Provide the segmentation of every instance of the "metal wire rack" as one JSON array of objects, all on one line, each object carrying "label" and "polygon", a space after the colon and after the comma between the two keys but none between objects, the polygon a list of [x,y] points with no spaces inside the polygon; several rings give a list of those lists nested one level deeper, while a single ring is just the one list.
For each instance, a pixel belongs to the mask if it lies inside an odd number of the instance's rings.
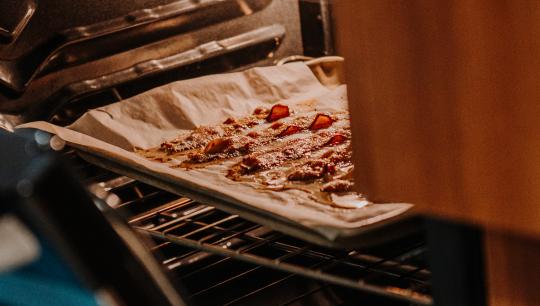
[{"label": "metal wire rack", "polygon": [[[103,190],[116,196],[118,200],[114,206],[136,230],[151,236],[156,244],[151,248],[167,269],[178,273],[184,284],[188,284],[192,297],[204,296],[248,274],[252,277],[263,270],[280,271],[279,277],[262,288],[253,289],[247,294],[254,294],[265,287],[286,283],[297,277],[303,277],[318,281],[318,285],[280,304],[293,304],[296,300],[319,291],[332,284],[404,302],[408,305],[431,305],[431,274],[425,261],[427,250],[423,237],[413,236],[390,244],[367,250],[335,250],[317,246],[286,235],[187,198],[172,194],[128,178],[113,176],[110,172],[85,163],[79,163],[77,169],[89,181],[94,178],[90,188]],[[221,265],[225,260],[248,264],[232,273],[228,271],[212,272],[217,282],[198,285],[198,274]],[[228,302],[234,304],[236,298]]]}]

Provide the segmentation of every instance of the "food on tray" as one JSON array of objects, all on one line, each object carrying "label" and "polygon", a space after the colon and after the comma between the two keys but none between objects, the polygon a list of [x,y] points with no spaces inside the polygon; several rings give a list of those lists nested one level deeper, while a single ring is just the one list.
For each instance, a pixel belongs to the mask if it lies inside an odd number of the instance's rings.
[{"label": "food on tray", "polygon": [[205,147],[214,140],[219,138],[228,137],[241,134],[246,130],[264,122],[265,121],[258,116],[254,115],[238,119],[229,118],[219,125],[211,127],[204,126],[197,128],[188,134],[177,138],[173,140],[162,143],[160,148],[169,153],[177,153]]},{"label": "food on tray", "polygon": [[322,113],[315,110],[308,112],[304,111],[300,113],[282,104],[276,104],[269,108],[257,108],[251,115],[240,118],[228,118],[219,125],[200,127],[171,141],[164,142],[157,148],[139,152],[147,158],[157,161],[166,162],[175,161],[174,166],[187,169],[209,167],[216,164],[228,167],[223,172],[229,179],[248,183],[256,187],[274,190],[296,189],[308,192],[316,199],[331,204],[331,194],[350,192],[353,185],[351,172],[353,168],[351,160],[350,122],[347,112]]},{"label": "food on tray", "polygon": [[[225,136],[218,136],[208,142],[204,148],[193,149],[186,154],[188,159],[182,164],[186,167],[191,167],[203,163],[237,157],[252,153],[261,151],[275,143],[282,143],[279,141],[290,139],[286,137],[296,134],[299,134],[304,132],[309,134],[314,131],[313,126],[316,122],[320,130],[319,118],[324,117],[328,118],[324,124],[328,129],[335,120],[328,115],[319,113],[300,116],[291,116],[288,107],[280,104],[279,111],[290,115],[282,118],[268,126],[268,124],[261,124],[253,125],[251,129],[247,130],[245,129],[235,134],[228,134]],[[269,117],[276,109],[275,105],[271,110],[265,110],[257,109],[253,115],[268,113]],[[225,122],[240,122],[245,121],[245,118],[237,120],[228,120]],[[283,111],[285,106],[288,111]]]},{"label": "food on tray", "polygon": [[324,131],[324,132],[307,136],[303,138],[297,138],[274,147],[264,150],[264,149],[244,157],[242,161],[234,166],[229,173],[231,177],[252,173],[256,171],[265,170],[282,165],[288,161],[292,160],[296,160],[311,152],[319,150],[328,144],[337,135],[329,131]]},{"label": "food on tray", "polygon": [[339,167],[348,167],[351,163],[351,156],[349,147],[345,147],[338,150],[329,150],[319,157],[307,161],[294,168],[291,173],[288,174],[287,179],[293,181],[303,181],[317,179],[324,177],[326,175],[335,175]]},{"label": "food on tray", "polygon": [[308,129],[313,130],[317,130],[330,127],[332,124],[334,120],[328,115],[324,114],[318,114],[315,118],[313,122]]},{"label": "food on tray", "polygon": [[328,192],[341,192],[350,191],[353,185],[353,183],[349,181],[340,179],[336,179],[338,180],[331,181],[327,183],[326,183],[322,186],[321,191]]},{"label": "food on tray", "polygon": [[266,119],[268,122],[272,122],[289,116],[290,115],[289,108],[288,106],[280,104],[275,104],[271,109]]}]

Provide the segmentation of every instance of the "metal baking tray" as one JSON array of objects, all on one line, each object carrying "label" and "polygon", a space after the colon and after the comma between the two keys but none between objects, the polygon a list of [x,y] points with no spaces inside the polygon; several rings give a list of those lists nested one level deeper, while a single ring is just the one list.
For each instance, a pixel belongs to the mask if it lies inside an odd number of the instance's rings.
[{"label": "metal baking tray", "polygon": [[331,240],[315,230],[291,220],[258,208],[240,203],[236,199],[203,189],[196,190],[185,186],[177,181],[142,169],[135,168],[119,160],[112,160],[105,156],[99,154],[78,149],[78,154],[85,160],[91,163],[104,168],[178,195],[185,196],[205,204],[213,206],[229,213],[238,215],[246,219],[268,227],[280,232],[326,247],[345,249],[357,249],[368,248],[420,232],[422,227],[422,219],[413,209],[402,214],[373,224],[352,229],[344,229],[339,232],[335,239]]},{"label": "metal baking tray", "polygon": [[[346,228],[326,227],[313,228],[287,218],[252,205],[248,205],[232,197],[201,185],[181,181],[170,176],[160,174],[141,166],[135,166],[128,161],[120,158],[112,158],[99,150],[91,150],[83,146],[74,146],[83,159],[102,167],[176,194],[189,197],[200,202],[240,216],[251,221],[261,224],[273,229],[310,242],[327,247],[347,249],[352,248],[366,248],[385,243],[392,240],[419,232],[422,226],[422,220],[412,208],[401,214],[381,220],[376,220],[355,228]],[[343,76],[342,71],[343,59],[338,57],[326,57],[306,61],[308,66],[320,82],[327,87],[336,87],[343,83]],[[303,58],[293,57],[280,62],[300,60],[306,60]],[[332,232],[332,235],[325,235],[321,232],[327,230]]]}]

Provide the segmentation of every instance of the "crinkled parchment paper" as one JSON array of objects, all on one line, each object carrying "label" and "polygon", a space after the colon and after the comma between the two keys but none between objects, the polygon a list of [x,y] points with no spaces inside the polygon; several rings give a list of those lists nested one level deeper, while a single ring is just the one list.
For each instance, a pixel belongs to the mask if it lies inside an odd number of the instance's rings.
[{"label": "crinkled parchment paper", "polygon": [[339,209],[315,202],[304,192],[299,190],[273,191],[256,189],[246,184],[227,179],[219,166],[190,170],[171,168],[164,164],[147,160],[132,151],[136,148],[146,149],[157,146],[163,141],[172,139],[180,133],[200,125],[211,125],[221,123],[226,117],[238,117],[250,114],[258,106],[270,105],[277,102],[288,104],[294,107],[301,105],[314,108],[321,111],[344,110],[347,106],[345,85],[330,90],[323,86],[307,66],[300,62],[285,65],[250,69],[243,72],[206,76],[194,79],[174,82],[111,105],[90,110],[74,123],[66,128],[43,122],[26,123],[18,128],[37,128],[57,135],[71,145],[84,151],[95,153],[108,159],[132,166],[142,171],[173,180],[179,185],[207,191],[232,199],[239,204],[266,211],[271,216],[298,223],[332,241],[344,230],[361,228],[399,215],[411,208],[411,204],[370,204],[356,209]]}]

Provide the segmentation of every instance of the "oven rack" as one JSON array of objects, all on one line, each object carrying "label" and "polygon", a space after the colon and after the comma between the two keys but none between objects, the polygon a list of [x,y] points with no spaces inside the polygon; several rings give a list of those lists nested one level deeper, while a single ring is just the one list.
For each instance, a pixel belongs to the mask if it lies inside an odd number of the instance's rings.
[{"label": "oven rack", "polygon": [[[138,230],[149,234],[158,241],[169,242],[210,253],[315,279],[326,282],[393,298],[420,305],[431,305],[431,299],[428,294],[430,273],[424,268],[405,263],[426,252],[423,243],[415,244],[407,249],[401,249],[385,258],[364,254],[357,251],[345,251],[325,250],[307,243],[296,240],[245,220],[235,215],[228,215],[212,207],[193,202],[185,197],[168,203],[164,207],[160,207],[159,212],[155,212],[131,224]],[[183,261],[182,257],[167,259],[166,267],[173,270],[177,261]],[[153,224],[156,218],[163,218],[161,224]]]},{"label": "oven rack", "polygon": [[[95,181],[88,187],[93,192],[102,195],[108,195],[108,201],[128,222],[136,230],[152,237],[155,244],[152,249],[167,269],[173,271],[211,254],[281,271],[308,278],[406,302],[412,305],[431,305],[431,274],[425,261],[427,249],[423,237],[414,236],[382,247],[365,250],[335,250],[314,245],[291,237],[239,217],[181,196],[169,193],[129,178],[116,176],[110,172],[81,161],[78,172],[86,175],[86,182]],[[180,253],[170,253],[166,249],[172,245],[177,245],[193,251]],[[74,153],[70,159],[78,159]]]}]

